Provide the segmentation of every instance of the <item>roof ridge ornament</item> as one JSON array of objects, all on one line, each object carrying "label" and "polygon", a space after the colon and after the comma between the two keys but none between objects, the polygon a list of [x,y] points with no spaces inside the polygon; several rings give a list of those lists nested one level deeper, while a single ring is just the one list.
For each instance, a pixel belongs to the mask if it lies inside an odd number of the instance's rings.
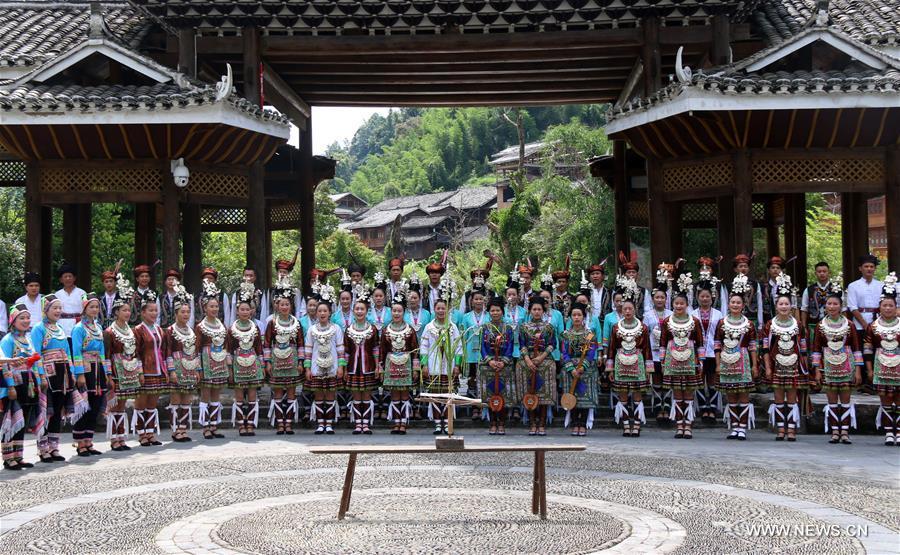
[{"label": "roof ridge ornament", "polygon": [[229,96],[233,89],[233,74],[231,64],[226,64],[226,75],[222,76],[220,81],[216,85],[216,95],[215,99],[217,102],[222,100]]},{"label": "roof ridge ornament", "polygon": [[97,1],[92,1],[90,4],[89,27],[89,38],[94,39],[103,39],[111,36],[111,32],[108,27],[103,16],[101,3]]},{"label": "roof ridge ornament", "polygon": [[812,21],[813,26],[821,27],[825,27],[829,25],[829,0],[817,0],[816,5],[816,13],[813,22]]},{"label": "roof ridge ornament", "polygon": [[691,68],[687,66],[683,66],[682,62],[683,46],[679,46],[676,54],[675,69],[676,76],[679,82],[683,84],[690,84],[692,80],[692,72]]}]

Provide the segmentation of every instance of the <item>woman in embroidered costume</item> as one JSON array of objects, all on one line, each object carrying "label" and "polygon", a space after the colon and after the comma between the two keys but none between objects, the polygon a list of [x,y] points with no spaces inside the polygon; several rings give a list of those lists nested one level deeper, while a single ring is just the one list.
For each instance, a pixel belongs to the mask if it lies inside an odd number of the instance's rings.
[{"label": "woman in embroidered costume", "polygon": [[652,360],[649,330],[636,316],[636,299],[639,294],[639,288],[633,279],[620,275],[617,279],[613,298],[621,312],[621,318],[614,324],[609,332],[608,344],[605,353],[606,357],[606,369],[612,389],[618,397],[614,415],[616,423],[623,422],[623,437],[640,437],[640,424],[645,422],[642,395],[650,386],[648,363]]},{"label": "woman in embroidered costume", "polygon": [[[434,304],[434,318],[424,329],[420,346],[421,371],[420,390],[429,393],[448,393],[455,390],[458,386],[463,353],[462,338],[457,326],[451,322],[448,313],[451,304],[455,286],[449,275],[445,274],[441,280],[439,297]],[[428,416],[435,424],[434,434],[447,434],[447,405],[429,402]],[[398,293],[403,294],[402,285]]]},{"label": "woman in embroidered costume", "polygon": [[46,409],[47,403],[46,392],[47,384],[43,374],[43,367],[39,364],[32,345],[29,330],[31,326],[31,315],[24,303],[13,306],[9,316],[9,333],[0,340],[0,358],[15,360],[2,364],[3,385],[0,389],[0,401],[3,405],[2,418],[0,418],[0,436],[2,436],[2,455],[4,468],[11,470],[20,470],[35,466],[23,460],[26,425],[31,424],[36,436],[40,436],[46,423]]},{"label": "woman in embroidered costume", "polygon": [[196,324],[194,329],[201,355],[201,378],[200,382],[201,398],[199,406],[199,422],[203,429],[203,437],[208,440],[226,437],[219,433],[217,427],[221,422],[222,406],[220,400],[221,389],[227,386],[230,375],[227,358],[226,341],[228,330],[219,318],[220,310],[220,292],[214,281],[204,278],[201,297],[199,302],[203,318]]},{"label": "woman in embroidered costume", "polygon": [[269,385],[273,388],[269,414],[276,429],[276,435],[294,435],[292,425],[298,415],[297,388],[303,381],[303,373],[304,334],[299,320],[291,313],[294,288],[286,276],[277,281],[272,291],[274,315],[268,322],[265,333],[264,350]]},{"label": "woman in embroidered costume", "polygon": [[372,399],[372,393],[381,379],[382,372],[379,353],[380,336],[377,329],[367,320],[370,292],[366,284],[360,283],[355,286],[355,301],[353,305],[354,320],[344,333],[344,350],[346,354],[347,362],[345,383],[352,393],[353,399],[351,410],[354,427],[353,434],[371,434],[374,416],[374,403]]},{"label": "woman in embroidered costume", "polygon": [[[410,400],[410,391],[420,371],[419,344],[416,332],[404,319],[405,309],[405,301],[401,296],[392,300],[390,309],[391,321],[380,330],[379,356],[383,372],[383,386],[391,395],[390,407],[387,418],[394,421],[391,434],[405,434],[412,411]],[[376,288],[372,296],[378,295],[380,290]]]},{"label": "woman in embroidered costume", "polygon": [[73,357],[76,375],[84,375],[89,410],[73,425],[73,438],[77,443],[77,455],[82,456],[98,455],[102,453],[93,447],[94,428],[99,415],[103,412],[109,369],[105,354],[103,334],[99,319],[100,311],[100,302],[97,294],[89,293],[84,296],[81,322],[75,325],[71,334]]},{"label": "woman in embroidered costume", "polygon": [[716,387],[716,360],[714,346],[715,333],[719,322],[723,317],[722,312],[713,307],[715,292],[719,287],[719,279],[711,274],[708,266],[701,266],[700,277],[693,290],[697,306],[689,311],[691,315],[697,318],[701,326],[701,334],[704,340],[704,347],[705,357],[701,358],[702,370],[702,385],[696,390],[696,399],[701,419],[708,424],[715,424],[717,413],[721,405],[721,396]]},{"label": "woman in embroidered costume", "polygon": [[746,440],[747,431],[753,427],[755,419],[754,408],[749,399],[750,392],[754,390],[759,371],[758,363],[756,326],[744,313],[746,295],[750,287],[747,276],[739,274],[734,279],[728,293],[727,308],[728,314],[718,322],[715,333],[714,347],[716,358],[716,369],[718,389],[724,392],[727,401],[726,414],[726,421],[731,431],[727,439]]},{"label": "woman in embroidered costume", "polygon": [[342,269],[341,289],[338,295],[338,305],[332,317],[332,322],[338,325],[342,330],[346,330],[354,320],[353,307],[354,294],[352,288],[353,286],[346,269]]},{"label": "woman in embroidered costume", "polygon": [[885,429],[885,445],[900,445],[900,414],[897,404],[900,399],[900,346],[900,321],[897,310],[897,278],[895,272],[891,272],[884,280],[879,307],[879,316],[866,329],[864,343],[864,350],[867,370],[870,380],[879,396],[881,403],[876,419],[876,425]]},{"label": "woman in embroidered costume", "polygon": [[654,309],[643,314],[643,322],[648,328],[650,335],[650,341],[654,370],[650,373],[651,383],[651,411],[655,413],[656,422],[662,426],[672,424],[669,416],[672,404],[672,391],[663,385],[660,357],[660,345],[661,323],[673,313],[667,307],[670,276],[667,270],[662,269],[657,271],[655,283],[651,291],[651,299]]},{"label": "woman in embroidered costume", "polygon": [[375,286],[371,296],[371,307],[369,313],[369,321],[374,324],[377,330],[381,332],[386,325],[391,321],[391,316],[392,309],[386,305],[388,286],[383,274],[379,272],[374,275]]},{"label": "woman in embroidered costume", "polygon": [[419,340],[421,340],[422,334],[426,325],[432,320],[433,316],[430,311],[422,307],[422,292],[421,283],[417,274],[413,274],[410,279],[409,284],[409,289],[407,293],[407,308],[404,319],[417,333]]},{"label": "woman in embroidered costume", "polygon": [[[506,418],[510,407],[516,407],[521,403],[521,399],[516,397],[515,376],[513,351],[515,342],[514,328],[504,320],[505,300],[501,297],[495,296],[488,302],[489,323],[484,326],[481,335],[481,360],[478,372],[478,388],[483,402],[487,405],[491,423],[489,431],[490,435],[505,435]],[[498,395],[503,401],[503,407],[498,410],[492,406],[491,398]]]},{"label": "woman in embroidered costume", "polygon": [[169,378],[163,351],[163,330],[156,323],[159,312],[156,293],[149,289],[140,296],[140,323],[134,329],[137,356],[140,360],[141,367],[144,378],[140,392],[135,401],[135,429],[140,441],[140,445],[144,447],[163,444],[155,437],[160,429],[158,405],[159,396],[168,391]]},{"label": "woman in embroidered costume", "polygon": [[84,376],[75,377],[69,344],[64,331],[58,324],[62,311],[62,303],[53,293],[43,297],[43,320],[33,327],[31,334],[32,345],[41,360],[48,383],[48,422],[43,434],[38,437],[38,448],[42,462],[66,461],[59,451],[59,439],[64,419],[75,422],[89,410],[87,399],[79,389],[85,386]]},{"label": "woman in embroidered costume", "polygon": [[766,368],[766,379],[774,389],[774,402],[769,408],[770,421],[777,429],[776,441],[796,441],[796,431],[799,424],[800,411],[797,402],[798,390],[808,388],[808,382],[806,365],[806,333],[792,313],[792,301],[794,295],[790,277],[785,273],[781,273],[776,280],[775,317],[765,323],[763,330],[763,356]]},{"label": "woman in embroidered costume", "polygon": [[525,394],[533,394],[538,396],[538,406],[529,412],[530,426],[529,435],[545,435],[548,407],[554,406],[557,393],[556,367],[552,354],[556,347],[556,336],[552,324],[543,321],[548,301],[536,293],[529,301],[530,320],[520,325],[519,331],[520,359],[517,364],[515,381],[518,388],[517,396],[525,399]]},{"label": "woman in embroidered costume", "polygon": [[117,290],[112,309],[114,320],[104,332],[104,350],[110,365],[111,380],[107,405],[107,432],[112,451],[126,451],[132,449],[125,443],[129,428],[126,416],[126,401],[137,397],[144,379],[141,369],[141,363],[137,352],[135,335],[128,323],[131,318],[133,290],[123,274],[117,273],[115,278]]},{"label": "woman in embroidered costume", "polygon": [[334,434],[333,425],[337,412],[336,392],[338,384],[343,380],[346,361],[344,346],[344,335],[339,326],[331,322],[331,303],[334,298],[333,288],[326,284],[320,284],[316,293],[319,299],[315,313],[317,320],[309,329],[304,342],[305,346],[304,365],[306,369],[306,383],[305,388],[313,392],[315,397],[310,409],[310,421],[318,422],[314,434]]},{"label": "woman in embroidered costume", "polygon": [[231,372],[230,385],[234,391],[234,402],[232,408],[232,422],[238,424],[239,436],[254,436],[258,421],[259,404],[257,397],[258,388],[266,382],[263,343],[260,331],[254,319],[254,307],[255,285],[245,281],[240,284],[235,309],[236,319],[228,329],[226,344]]},{"label": "woman in embroidered costume", "polygon": [[193,298],[179,282],[173,284],[174,295],[172,299],[173,323],[164,330],[164,353],[171,385],[169,408],[171,413],[172,439],[176,442],[188,442],[192,440],[187,434],[193,420],[192,401],[200,386],[201,366],[201,356],[196,332],[189,325],[192,314]]},{"label": "woman in embroidered costume", "polygon": [[571,327],[563,332],[561,346],[563,369],[562,392],[575,394],[577,405],[566,414],[566,427],[571,420],[573,427],[572,435],[585,437],[588,428],[592,428],[594,410],[599,407],[599,373],[597,367],[597,338],[595,332],[585,325],[585,317],[591,314],[586,304],[575,301],[570,306]]},{"label": "woman in embroidered costume", "polygon": [[692,422],[694,418],[693,401],[695,390],[703,384],[701,363],[705,355],[705,344],[700,321],[688,313],[689,304],[688,293],[691,289],[692,282],[690,273],[684,273],[676,278],[672,301],[673,313],[661,323],[660,344],[660,356],[663,375],[663,385],[673,390],[673,409],[669,416],[675,420],[676,426],[675,438],[692,439]]},{"label": "woman in embroidered costume", "polygon": [[842,298],[843,294],[841,277],[837,276],[829,282],[824,303],[824,314],[818,324],[814,327],[811,358],[812,364],[816,371],[815,381],[822,384],[828,399],[828,404],[825,408],[825,432],[831,431],[832,435],[829,443],[835,444],[839,443],[850,444],[849,430],[852,424],[855,428],[855,410],[850,397],[852,388],[861,383],[863,360],[862,350],[858,335],[854,332],[852,324],[842,312],[843,305]]}]

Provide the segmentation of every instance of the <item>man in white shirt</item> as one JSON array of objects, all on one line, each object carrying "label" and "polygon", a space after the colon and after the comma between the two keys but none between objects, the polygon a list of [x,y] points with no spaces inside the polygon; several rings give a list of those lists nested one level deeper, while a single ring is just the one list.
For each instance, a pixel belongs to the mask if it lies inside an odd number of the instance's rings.
[{"label": "man in white shirt", "polygon": [[589,266],[587,270],[590,281],[591,308],[593,316],[597,317],[602,324],[604,319],[611,309],[611,295],[609,290],[605,285],[605,260],[603,262]]},{"label": "man in white shirt", "polygon": [[[40,275],[34,272],[26,272],[24,278],[25,295],[21,296],[15,301],[14,305],[23,304],[27,307],[28,311],[33,315],[39,315],[43,313],[41,307],[43,296],[40,292]],[[33,317],[32,326],[39,320],[33,316]]]},{"label": "man in white shirt", "polygon": [[60,267],[58,271],[59,282],[63,287],[55,293],[62,305],[63,312],[59,321],[60,328],[64,331],[67,338],[71,338],[71,334],[74,327],[80,320],[82,309],[82,299],[86,295],[85,291],[75,285],[76,275],[76,269],[65,261]]},{"label": "man in white shirt", "polygon": [[704,386],[698,389],[695,394],[700,413],[700,418],[706,423],[714,423],[718,409],[721,404],[720,392],[715,388],[716,378],[716,362],[714,342],[716,329],[723,316],[722,312],[713,307],[713,297],[712,292],[716,284],[709,279],[698,283],[697,294],[698,308],[693,309],[689,312],[701,322],[701,332],[704,338],[705,348],[705,357],[702,362]]},{"label": "man in white shirt", "polygon": [[425,270],[429,280],[423,293],[423,302],[424,308],[431,311],[439,296],[439,289],[440,281],[445,271],[444,265],[440,262],[433,262],[426,266]]},{"label": "man in white shirt", "polygon": [[[878,263],[878,258],[871,254],[860,257],[859,268],[861,278],[851,283],[847,290],[847,309],[855,326],[856,332],[862,345],[866,327],[873,321],[878,310],[883,283],[873,277]],[[864,385],[867,378],[866,373],[862,372]]]}]

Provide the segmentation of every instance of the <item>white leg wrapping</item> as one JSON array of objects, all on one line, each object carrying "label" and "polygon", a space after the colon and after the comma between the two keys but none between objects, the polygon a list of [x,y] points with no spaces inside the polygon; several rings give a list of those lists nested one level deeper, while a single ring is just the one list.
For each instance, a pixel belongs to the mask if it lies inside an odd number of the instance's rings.
[{"label": "white leg wrapping", "polygon": [[412,406],[409,400],[405,400],[402,405],[402,417],[407,424],[410,419],[412,411]]},{"label": "white leg wrapping", "polygon": [[239,410],[238,403],[234,402],[232,406],[231,417],[231,423],[233,427],[236,424],[237,420],[237,415]]},{"label": "white leg wrapping", "polygon": [[776,426],[776,403],[772,403],[770,406],[768,410],[769,419],[769,423],[772,427]]},{"label": "white leg wrapping", "polygon": [[149,416],[154,424],[153,427],[148,429],[147,433],[151,433],[155,430],[155,434],[161,434],[161,430],[159,418],[159,413],[158,409],[154,409],[150,410],[145,410],[145,420]]},{"label": "white leg wrapping", "polygon": [[293,398],[295,399],[291,400],[288,406],[292,413],[292,417],[294,423],[298,422],[299,416],[299,403],[297,398]]},{"label": "white leg wrapping", "polygon": [[435,407],[434,403],[429,403],[428,406],[427,417],[430,421],[434,421],[435,419],[433,415]]},{"label": "white leg wrapping", "polygon": [[186,405],[182,405],[182,408],[187,411],[187,422],[188,430],[193,431],[193,409],[191,403]]},{"label": "white leg wrapping", "polygon": [[366,404],[366,408],[362,416],[363,421],[368,420],[368,424],[370,427],[374,425],[375,401],[370,399]]},{"label": "white leg wrapping", "polygon": [[338,409],[339,405],[337,399],[336,399],[331,402],[331,410],[333,417],[332,422],[337,422],[340,418],[340,414]]},{"label": "white leg wrapping", "polygon": [[274,427],[276,419],[275,416],[276,405],[276,401],[273,396],[270,402],[269,408],[268,410],[267,417],[270,421],[270,425]]},{"label": "white leg wrapping", "polygon": [[389,401],[388,403],[387,420],[392,421],[394,420],[394,403],[393,401]]},{"label": "white leg wrapping", "polygon": [[317,411],[318,413],[318,405],[315,401],[310,404],[309,419],[310,422],[316,422],[318,418]]},{"label": "white leg wrapping", "polygon": [[251,420],[251,414],[252,416],[253,427],[258,427],[259,405],[259,401],[257,400],[250,405],[250,413],[246,416],[247,420]]},{"label": "white leg wrapping", "polygon": [[882,427],[881,423],[882,419],[882,415],[888,415],[889,413],[888,412],[884,410],[884,405],[880,405],[875,417],[876,421],[876,429],[881,429]]},{"label": "white leg wrapping", "polygon": [[835,413],[835,408],[839,407],[839,404],[826,404],[823,411],[824,413],[824,430],[827,434],[830,430],[830,422],[831,416],[838,420],[840,420],[836,412]]},{"label": "white leg wrapping", "polygon": [[725,405],[725,409],[723,412],[723,421],[728,429],[732,429],[732,424],[730,416],[731,412],[730,407],[731,409],[731,403]]},{"label": "white leg wrapping", "polygon": [[564,428],[568,428],[569,425],[571,421],[571,410],[566,410],[566,414],[564,422]]},{"label": "white leg wrapping", "polygon": [[745,410],[749,410],[748,423],[748,429],[755,429],[755,407],[751,402],[744,406],[746,407]]},{"label": "white leg wrapping", "polygon": [[117,413],[113,413],[115,417],[114,422],[116,429],[121,428],[125,431],[121,434],[119,434],[118,439],[125,440],[123,439],[127,438],[130,432],[127,420],[127,414],[124,412],[119,412]]},{"label": "white leg wrapping", "polygon": [[675,422],[677,413],[676,410],[677,401],[672,401],[669,416],[670,421],[671,420]]},{"label": "white leg wrapping", "polygon": [[138,430],[137,426],[139,410],[135,408],[132,412],[131,424],[130,426],[133,434],[141,434],[145,433],[143,429]]},{"label": "white leg wrapping", "polygon": [[113,430],[115,417],[114,414],[116,413],[108,412],[106,418],[106,435],[107,439],[113,439]]},{"label": "white leg wrapping", "polygon": [[591,429],[593,428],[594,420],[594,409],[592,408],[593,409],[589,409],[588,414],[586,421],[586,428]]},{"label": "white leg wrapping", "polygon": [[795,429],[799,429],[800,425],[800,411],[799,404],[795,403],[791,405],[789,417],[795,428]]},{"label": "white leg wrapping", "polygon": [[694,403],[688,400],[685,416],[685,421],[688,423],[692,423],[695,417],[695,412]]},{"label": "white leg wrapping", "polygon": [[170,404],[167,408],[170,413],[170,427],[172,432],[176,432],[178,425],[177,410],[180,405],[174,405]]},{"label": "white leg wrapping", "polygon": [[199,406],[199,414],[198,421],[201,426],[209,426],[209,407],[208,403],[200,401]]},{"label": "white leg wrapping", "polygon": [[[855,403],[850,402],[846,407],[847,410],[843,413],[843,420],[849,418],[850,420],[849,427],[852,427],[853,429],[857,429],[856,414],[855,407]],[[848,425],[842,423],[842,425],[846,427]]]},{"label": "white leg wrapping", "polygon": [[617,424],[619,424],[625,412],[625,405],[620,401],[615,404],[614,421]]},{"label": "white leg wrapping", "polygon": [[639,401],[636,405],[636,411],[635,420],[639,421],[643,424],[647,424],[646,423],[645,411],[643,401]]}]

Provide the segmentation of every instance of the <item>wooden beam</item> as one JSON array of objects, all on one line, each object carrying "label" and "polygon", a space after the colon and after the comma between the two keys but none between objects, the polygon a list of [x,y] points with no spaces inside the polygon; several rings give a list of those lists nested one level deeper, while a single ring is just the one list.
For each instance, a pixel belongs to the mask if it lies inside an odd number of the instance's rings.
[{"label": "wooden beam", "polygon": [[266,260],[266,224],[267,216],[264,192],[264,165],[256,162],[251,168],[249,183],[249,197],[247,205],[246,258],[248,265],[256,270],[259,284],[270,285],[269,270]]},{"label": "wooden beam", "polygon": [[313,70],[308,70],[304,67],[281,72],[287,81],[286,86],[291,87],[297,85],[357,85],[386,84],[396,85],[415,84],[445,84],[514,83],[524,83],[557,80],[573,81],[591,79],[621,82],[625,79],[625,71],[621,69],[586,65],[569,67],[537,68],[505,68],[450,71],[433,71],[423,67],[423,71],[394,70],[377,72],[376,68],[361,65],[350,71],[331,71],[325,74],[319,65]]},{"label": "wooden beam", "polygon": [[200,292],[201,288],[200,272],[202,271],[201,218],[201,205],[196,203],[184,203],[181,207],[181,213],[182,223],[181,227],[184,263],[184,276],[185,286],[188,290],[196,295]]},{"label": "wooden beam", "polygon": [[40,265],[36,268],[41,277],[42,290],[46,292],[57,289],[54,286],[52,261],[53,259],[53,208],[43,205],[40,209]]},{"label": "wooden beam", "polygon": [[[276,105],[277,108],[294,119],[299,120],[294,124],[299,126],[306,124],[306,120],[311,115],[311,111],[310,107],[280,75],[268,64],[263,61],[263,72],[264,82],[267,88],[267,94],[271,96],[274,91],[285,106],[281,109]],[[290,112],[297,112],[291,116]]]},{"label": "wooden beam", "polygon": [[313,175],[312,152],[312,122],[310,121],[307,130],[300,133],[300,185],[297,189],[300,209],[300,229],[302,250],[301,255],[301,265],[303,290],[306,295],[310,294],[309,285],[309,277],[311,272],[315,267],[315,205],[314,197],[315,185]]},{"label": "wooden beam", "polygon": [[614,203],[614,248],[615,252],[630,252],[630,243],[628,217],[629,206],[628,195],[628,182],[626,154],[626,145],[624,141],[618,140],[613,143],[614,162],[613,175]]},{"label": "wooden beam", "polygon": [[653,17],[644,21],[643,32],[642,57],[644,92],[644,96],[648,97],[661,88],[662,84],[661,71],[661,61],[659,45],[659,36],[660,26],[658,18]]},{"label": "wooden beam", "polygon": [[652,268],[656,268],[658,264],[665,261],[672,262],[671,243],[669,238],[671,227],[669,219],[670,213],[667,204],[663,198],[662,168],[660,162],[653,158],[648,158],[646,162],[647,166],[649,212],[650,250]]},{"label": "wooden beam", "polygon": [[574,93],[534,94],[524,93],[520,94],[510,93],[501,97],[488,95],[482,98],[470,93],[437,95],[400,96],[392,94],[386,95],[373,95],[358,92],[355,96],[343,96],[339,98],[328,95],[304,95],[313,106],[384,106],[443,107],[488,106],[519,106],[598,103],[614,101],[617,91],[597,91],[593,93]]},{"label": "wooden beam", "polygon": [[[547,94],[566,94],[589,93],[602,91],[615,96],[621,89],[622,81],[619,77],[593,79],[582,76],[574,81],[553,79],[542,81],[528,81],[526,85],[520,81],[504,82],[480,80],[476,90],[465,91],[467,95],[479,97],[501,94],[516,94],[526,90],[530,95]],[[307,97],[336,96],[391,95],[402,98],[409,96],[447,96],[448,90],[458,89],[452,81],[440,84],[378,82],[367,84],[351,84],[341,83],[313,84],[302,81],[294,86]]]},{"label": "wooden beam", "polygon": [[540,69],[546,67],[570,67],[600,65],[626,70],[632,66],[628,61],[617,64],[616,60],[628,60],[634,57],[635,47],[617,49],[590,47],[560,50],[549,48],[540,52],[507,52],[501,57],[486,55],[474,55],[462,57],[456,54],[430,55],[426,58],[417,53],[395,54],[376,59],[352,54],[306,54],[301,59],[292,54],[285,55],[269,52],[265,54],[265,59],[282,74],[308,68],[323,68],[332,67],[335,72],[346,72],[355,68],[372,66],[376,71],[423,71],[434,70],[443,71],[500,68]]},{"label": "wooden beam", "polygon": [[623,104],[630,99],[633,92],[643,73],[643,64],[640,58],[636,58],[628,77],[615,103],[618,106]]},{"label": "wooden beam", "polygon": [[162,263],[164,272],[170,269],[181,269],[179,251],[180,227],[179,201],[180,192],[172,177],[168,161],[163,161],[160,170],[162,174]]},{"label": "wooden beam", "polygon": [[734,207],[735,245],[737,252],[744,253],[750,253],[753,247],[751,166],[749,152],[745,150],[739,150],[732,154],[734,182],[733,202]]},{"label": "wooden beam", "polygon": [[196,34],[193,28],[180,28],[178,31],[178,65],[179,71],[192,78],[196,78],[198,66],[197,61]]},{"label": "wooden beam", "polygon": [[793,252],[786,254],[796,258],[793,264],[792,282],[798,289],[803,290],[807,286],[808,280],[808,259],[806,209],[806,201],[804,193],[799,193],[794,195],[793,206],[793,224],[794,246]]},{"label": "wooden beam", "polygon": [[865,195],[857,193],[842,193],[841,198],[842,246],[843,250],[845,283],[849,283],[858,278],[859,258],[869,252],[868,237],[868,221],[867,200]]},{"label": "wooden beam", "polygon": [[682,257],[684,252],[683,243],[683,219],[682,202],[665,202],[667,213],[667,218],[670,228],[668,235],[669,249],[669,255],[670,259],[665,260],[668,262],[672,262],[679,257]]},{"label": "wooden beam", "polygon": [[885,218],[888,259],[892,269],[900,267],[900,149],[896,145],[885,150]]},{"label": "wooden beam", "polygon": [[38,272],[45,279],[48,268],[44,267],[42,257],[44,242],[52,242],[52,235],[43,235],[43,218],[45,214],[40,203],[40,166],[34,162],[29,162],[26,166],[25,207],[25,270]]}]

